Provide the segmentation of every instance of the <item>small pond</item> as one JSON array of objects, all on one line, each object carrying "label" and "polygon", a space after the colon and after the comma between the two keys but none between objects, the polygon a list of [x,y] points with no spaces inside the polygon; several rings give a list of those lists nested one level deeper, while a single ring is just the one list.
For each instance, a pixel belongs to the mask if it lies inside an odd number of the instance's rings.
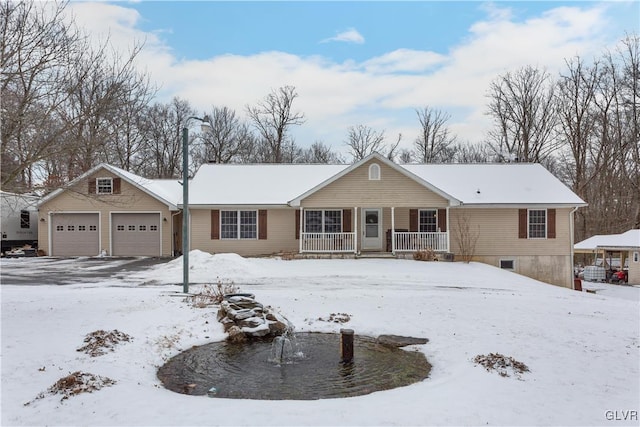
[{"label": "small pond", "polygon": [[273,400],[309,400],[357,396],[408,385],[422,380],[428,377],[431,366],[422,352],[407,350],[378,344],[375,339],[356,335],[354,341],[354,360],[349,363],[342,363],[340,355],[340,335],[324,333],[297,333],[292,341],[294,350],[291,357],[280,363],[273,360],[272,341],[254,341],[242,344],[226,342],[216,342],[192,348],[175,356],[159,369],[158,376],[166,388],[179,393],[195,395],[209,395],[218,398]]}]

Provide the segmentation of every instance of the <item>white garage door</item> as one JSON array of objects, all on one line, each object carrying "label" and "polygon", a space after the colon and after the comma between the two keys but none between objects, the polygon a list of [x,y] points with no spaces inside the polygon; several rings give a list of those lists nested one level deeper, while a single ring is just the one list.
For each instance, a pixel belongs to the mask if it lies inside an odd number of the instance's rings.
[{"label": "white garage door", "polygon": [[96,256],[100,254],[99,239],[99,215],[96,213],[61,213],[51,215],[51,222],[52,244],[51,255],[56,256]]},{"label": "white garage door", "polygon": [[112,213],[112,255],[117,256],[161,256],[160,223],[160,213]]}]

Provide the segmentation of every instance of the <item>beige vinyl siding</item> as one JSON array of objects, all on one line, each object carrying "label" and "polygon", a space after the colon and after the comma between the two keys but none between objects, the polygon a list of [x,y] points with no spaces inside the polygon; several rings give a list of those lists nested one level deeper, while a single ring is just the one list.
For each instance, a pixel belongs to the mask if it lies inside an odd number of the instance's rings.
[{"label": "beige vinyl siding", "polygon": [[640,248],[628,252],[629,262],[628,279],[630,284],[636,285],[640,285],[640,261],[634,263],[633,256],[634,252],[640,252]]},{"label": "beige vinyl siding", "polygon": [[518,239],[518,208],[450,208],[451,250],[459,253],[457,232],[458,226],[458,220],[468,216],[471,230],[479,231],[480,236],[476,245],[476,255],[570,255],[570,229],[569,216],[572,209],[556,209],[556,238],[538,239]]},{"label": "beige vinyl siding", "polygon": [[[211,209],[191,209],[191,248],[211,253],[235,253],[244,256],[266,255],[283,252],[299,252],[299,240],[295,239],[295,208],[283,208],[281,209],[268,209],[267,214],[267,239],[263,240],[255,239],[211,239]],[[257,208],[242,208],[239,210],[260,210]],[[237,208],[218,208],[222,210],[237,210]]]},{"label": "beige vinyl siding", "polygon": [[[353,206],[374,208],[379,207],[413,207],[417,206],[434,207],[445,207],[449,204],[446,199],[428,189],[412,179],[384,164],[377,162],[373,159],[302,200],[301,205],[306,208],[323,208],[345,206]],[[373,163],[378,163],[381,170],[381,180],[369,180],[369,166]]]},{"label": "beige vinyl siding", "polygon": [[567,287],[572,287],[572,266],[570,242],[570,226],[569,217],[572,210],[568,208],[556,209],[556,239],[524,239],[518,238],[518,209],[500,208],[452,208],[450,212],[451,250],[454,254],[460,255],[459,244],[458,221],[468,217],[471,231],[479,233],[474,254],[473,260],[493,265],[498,267],[501,259],[513,259],[515,264],[514,271],[541,281]]},{"label": "beige vinyl siding", "polygon": [[86,180],[81,180],[73,187],[65,191],[39,207],[39,248],[43,249],[48,256],[52,250],[49,246],[49,212],[100,212],[100,220],[99,229],[102,248],[111,256],[110,249],[110,224],[111,212],[124,212],[159,213],[162,219],[160,223],[162,246],[162,257],[172,256],[172,240],[171,219],[173,214],[166,205],[122,179],[121,184],[121,193],[104,195],[88,194],[88,181],[108,177],[117,178],[117,176],[104,169],[97,172]]}]

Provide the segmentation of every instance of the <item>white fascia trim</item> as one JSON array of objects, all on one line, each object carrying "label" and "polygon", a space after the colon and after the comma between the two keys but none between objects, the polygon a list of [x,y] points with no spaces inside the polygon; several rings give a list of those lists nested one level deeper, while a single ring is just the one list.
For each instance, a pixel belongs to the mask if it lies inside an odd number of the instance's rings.
[{"label": "white fascia trim", "polygon": [[461,204],[461,201],[448,194],[407,170],[400,165],[394,163],[385,157],[376,152],[375,152],[355,163],[304,193],[288,202],[289,205],[293,207],[299,207],[302,200],[307,197],[337,180],[347,174],[373,159],[375,159],[413,180],[442,197],[448,200],[450,206],[456,206]]},{"label": "white fascia trim", "polygon": [[[193,204],[189,203],[189,210],[198,209],[228,209],[232,210],[251,209],[291,209],[291,206],[284,204],[218,204],[214,205],[208,204]],[[183,210],[183,204],[178,204],[178,209]]]}]

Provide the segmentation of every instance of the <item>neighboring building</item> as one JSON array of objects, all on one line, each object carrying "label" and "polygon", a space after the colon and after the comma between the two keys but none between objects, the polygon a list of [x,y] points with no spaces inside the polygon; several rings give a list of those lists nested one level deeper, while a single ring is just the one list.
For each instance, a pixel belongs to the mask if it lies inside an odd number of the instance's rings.
[{"label": "neighboring building", "polygon": [[63,187],[43,198],[39,205],[39,249],[52,256],[96,256],[102,253],[115,256],[173,256],[179,243],[177,239],[180,231],[177,202],[181,200],[181,185],[175,180],[150,180],[106,164],[100,164]]},{"label": "neighboring building", "polygon": [[[608,265],[608,267],[619,267],[627,270],[628,274],[628,284],[640,285],[640,229],[632,229],[620,234],[604,235],[595,235],[574,245],[575,253],[594,254],[594,264],[601,255],[602,265]],[[607,260],[615,259],[616,266],[608,264],[615,264]]]},{"label": "neighboring building", "polygon": [[0,191],[1,227],[1,249],[2,253],[27,245],[33,247],[37,247],[38,237],[38,212],[36,206],[40,198],[34,195],[9,193],[9,192]]},{"label": "neighboring building", "polygon": [[[476,164],[398,165],[375,153],[352,165],[269,164],[204,164],[190,182],[190,247],[211,253],[232,252],[245,256],[280,254],[320,256],[355,256],[371,253],[410,256],[417,251],[430,248],[446,259],[459,259],[467,252],[473,260],[490,264],[550,283],[567,287],[573,287],[573,212],[585,203],[539,164]],[[106,165],[102,165],[74,181],[69,188],[48,196],[40,206],[41,226],[40,244],[52,255],[67,255],[73,240],[60,242],[55,230],[68,227],[68,220],[91,214],[101,240],[82,250],[88,255],[95,255],[97,248],[110,248],[109,254],[122,255],[116,227],[124,226],[126,232],[133,222],[119,219],[151,212],[163,219],[162,256],[177,253],[180,246],[181,197],[179,184],[170,198],[149,189],[153,182]],[[104,178],[111,178],[111,193],[94,194]],[[136,254],[138,239],[131,236],[129,254]],[[116,178],[122,178],[121,194],[116,194]],[[125,192],[128,198],[122,203]]]}]

